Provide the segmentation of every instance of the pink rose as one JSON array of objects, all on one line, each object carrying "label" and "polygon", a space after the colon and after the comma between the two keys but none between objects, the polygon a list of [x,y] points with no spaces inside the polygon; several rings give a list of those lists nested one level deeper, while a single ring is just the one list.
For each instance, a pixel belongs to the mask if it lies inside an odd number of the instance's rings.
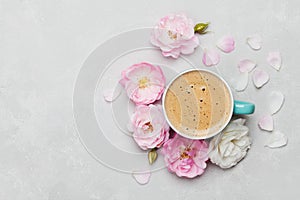
[{"label": "pink rose", "polygon": [[169,171],[176,173],[177,176],[182,177],[193,178],[197,176],[202,174],[207,165],[205,164],[208,159],[208,144],[203,140],[193,140],[182,137],[176,134],[174,138],[170,139],[164,144],[163,149],[164,159]]},{"label": "pink rose", "polygon": [[161,50],[163,55],[167,57],[171,56],[174,58],[179,58],[180,53],[185,54],[189,54],[193,53],[195,48],[199,45],[199,41],[197,36],[195,36],[194,31],[194,24],[192,20],[183,14],[171,14],[171,15],[163,17],[159,22],[154,28],[153,32],[152,32],[150,40],[153,45],[159,47]]},{"label": "pink rose", "polygon": [[161,147],[163,143],[169,139],[169,127],[164,117],[161,105],[155,105],[151,104],[147,106],[145,105],[139,105],[137,106],[133,115],[131,118],[132,127],[133,131],[133,137],[136,142],[143,150],[150,149],[157,147]]},{"label": "pink rose", "polygon": [[126,89],[127,94],[131,100],[137,104],[137,105],[154,103],[153,102],[160,99],[164,91],[165,82],[166,82],[164,74],[159,66],[155,66],[145,62],[135,64],[122,71],[122,78],[119,83]]}]

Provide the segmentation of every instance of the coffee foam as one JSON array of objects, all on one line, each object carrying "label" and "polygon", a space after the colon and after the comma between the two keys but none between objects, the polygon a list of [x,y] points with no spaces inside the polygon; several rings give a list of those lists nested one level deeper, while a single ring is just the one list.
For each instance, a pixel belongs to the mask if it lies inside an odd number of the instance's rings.
[{"label": "coffee foam", "polygon": [[193,137],[205,137],[215,133],[221,129],[228,121],[232,113],[232,108],[231,95],[224,82],[215,75],[206,71],[193,70],[185,73],[175,79],[169,87],[165,97],[164,104],[165,111],[171,126],[182,134]]}]

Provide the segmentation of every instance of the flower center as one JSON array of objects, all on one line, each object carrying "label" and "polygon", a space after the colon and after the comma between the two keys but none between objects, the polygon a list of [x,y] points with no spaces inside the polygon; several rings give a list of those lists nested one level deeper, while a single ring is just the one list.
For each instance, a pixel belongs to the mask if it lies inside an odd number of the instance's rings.
[{"label": "flower center", "polygon": [[151,123],[150,122],[146,122],[148,123],[145,123],[146,128],[145,129],[145,133],[153,132],[153,127]]},{"label": "flower center", "polygon": [[188,159],[192,157],[190,152],[191,150],[191,148],[190,147],[186,147],[180,155],[180,160],[184,159]]},{"label": "flower center", "polygon": [[172,32],[171,30],[168,30],[168,37],[169,35],[170,39],[174,40],[177,40],[177,34]]},{"label": "flower center", "polygon": [[144,77],[140,79],[138,83],[140,89],[146,88],[149,82],[149,79],[146,77]]}]

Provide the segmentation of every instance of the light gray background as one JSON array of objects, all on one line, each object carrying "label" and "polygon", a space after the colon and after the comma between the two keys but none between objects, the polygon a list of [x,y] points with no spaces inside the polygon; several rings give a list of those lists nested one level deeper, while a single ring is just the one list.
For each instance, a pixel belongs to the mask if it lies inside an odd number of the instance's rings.
[{"label": "light gray background", "polygon": [[[289,1],[256,0],[248,1],[193,1],[151,0],[118,1],[48,0],[0,0],[0,199],[166,199],[297,199],[300,194],[298,187],[300,175],[300,158],[299,115],[298,102],[300,85],[299,81],[300,69],[298,64],[300,43],[300,1]],[[237,50],[227,57],[222,53],[221,71],[226,72],[222,65],[231,65],[235,68],[239,59],[249,57],[257,60],[270,74],[272,79],[265,87],[258,91],[254,89],[251,81],[249,92],[251,98],[257,102],[256,118],[265,113],[267,104],[265,96],[273,90],[282,91],[286,97],[285,105],[279,113],[274,116],[275,128],[285,133],[289,139],[288,147],[273,150],[265,148],[264,144],[270,133],[260,131],[255,122],[250,124],[253,145],[247,157],[235,168],[225,171],[210,165],[203,176],[192,180],[180,179],[164,170],[153,173],[149,184],[140,187],[129,174],[117,172],[101,165],[88,154],[80,142],[74,124],[72,110],[72,97],[73,87],[82,64],[87,57],[94,49],[108,38],[123,31],[152,25],[162,16],[169,13],[183,11],[196,21],[210,21],[214,37],[202,37],[212,41],[227,32],[235,36],[237,43]],[[283,66],[279,74],[267,66],[265,60],[267,53],[272,50],[279,50],[283,57]],[[261,51],[253,52],[244,43],[245,38],[253,33],[259,33],[263,36],[264,45]]]}]

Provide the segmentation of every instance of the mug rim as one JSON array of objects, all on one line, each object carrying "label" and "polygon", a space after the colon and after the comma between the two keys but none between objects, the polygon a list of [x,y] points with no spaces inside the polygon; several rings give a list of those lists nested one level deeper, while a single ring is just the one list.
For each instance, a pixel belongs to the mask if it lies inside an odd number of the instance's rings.
[{"label": "mug rim", "polygon": [[[226,81],[218,74],[212,71],[205,69],[189,69],[185,70],[176,75],[168,84],[165,89],[162,98],[162,105],[163,113],[168,124],[175,132],[183,137],[190,139],[196,140],[203,139],[207,139],[215,136],[218,134],[227,126],[231,119],[233,114],[234,105],[234,101],[233,96],[231,89]],[[178,78],[184,74],[191,72],[193,71],[201,71],[209,73],[215,76],[223,82],[227,89],[229,93],[231,105],[229,116],[224,125],[212,134],[207,135],[203,136],[193,136],[182,133],[175,128],[170,121],[167,115],[165,107],[165,100],[166,94],[170,87],[173,82]]]}]

